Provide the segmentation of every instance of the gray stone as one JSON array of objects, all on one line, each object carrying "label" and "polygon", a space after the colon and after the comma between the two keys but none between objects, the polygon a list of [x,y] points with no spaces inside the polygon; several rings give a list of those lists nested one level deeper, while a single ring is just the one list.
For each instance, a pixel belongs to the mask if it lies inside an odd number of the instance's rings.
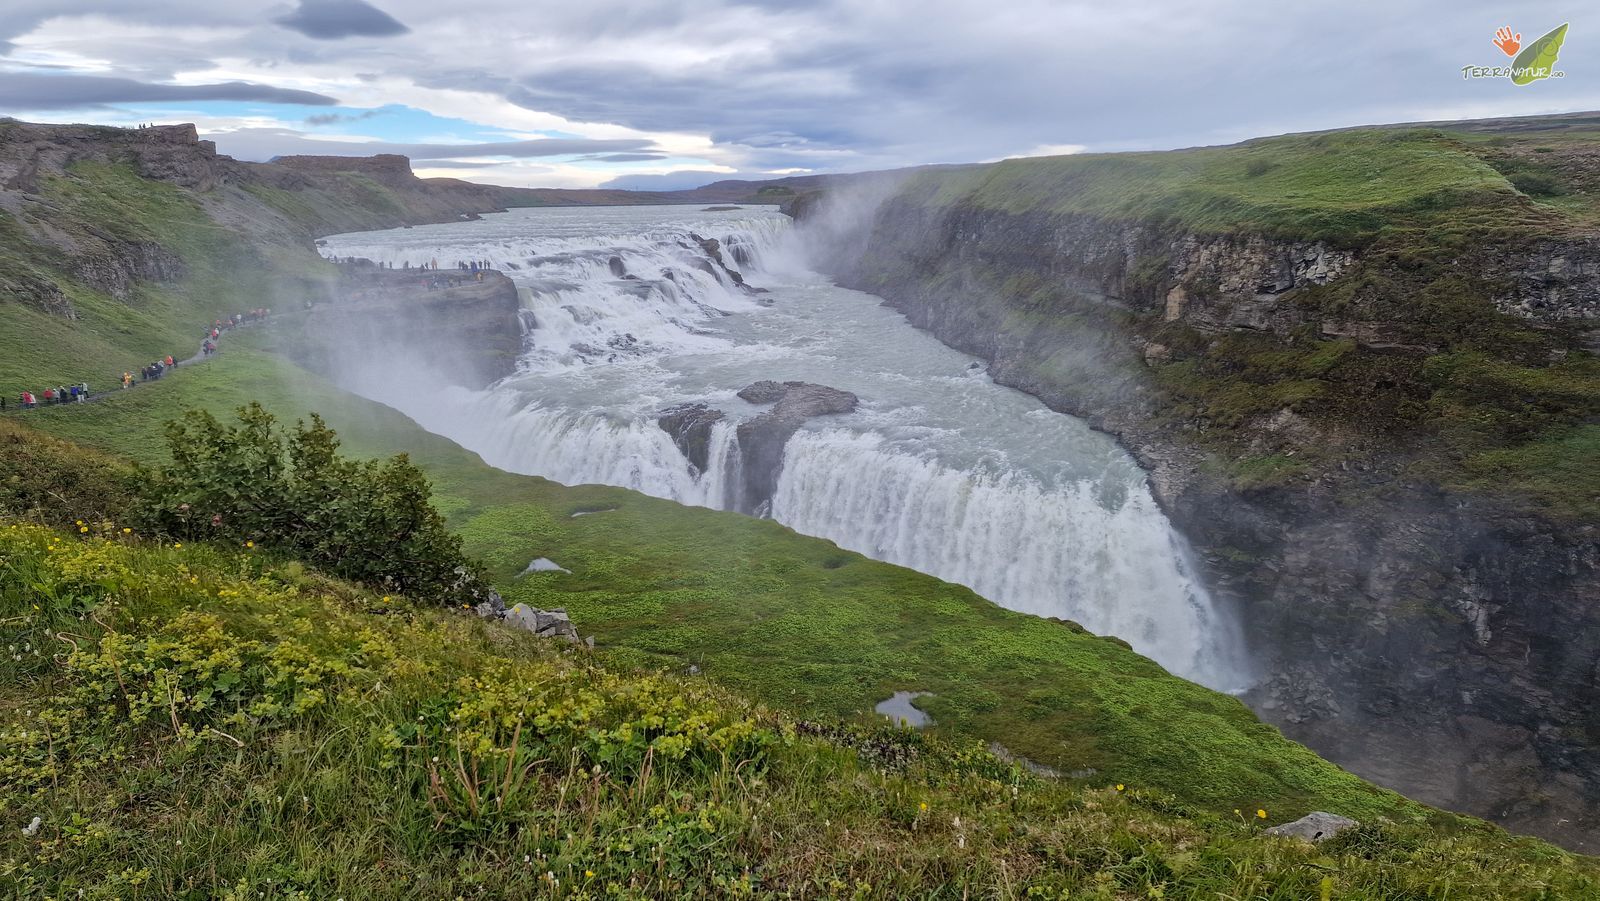
[{"label": "gray stone", "polygon": [[1267,834],[1286,837],[1292,837],[1315,843],[1334,837],[1341,832],[1359,825],[1357,821],[1340,815],[1319,811],[1310,813],[1295,821],[1272,827],[1266,830]]},{"label": "gray stone", "polygon": [[525,575],[536,572],[560,572],[570,574],[571,571],[548,559],[541,557],[531,561],[522,574]]},{"label": "gray stone", "polygon": [[540,612],[522,603],[518,603],[508,610],[505,616],[505,622],[532,632],[537,632],[539,628],[538,619]]}]

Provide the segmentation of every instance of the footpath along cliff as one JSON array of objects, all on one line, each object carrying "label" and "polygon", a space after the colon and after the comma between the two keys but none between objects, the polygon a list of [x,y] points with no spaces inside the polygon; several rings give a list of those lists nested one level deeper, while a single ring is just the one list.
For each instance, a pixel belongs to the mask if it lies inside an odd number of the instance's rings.
[{"label": "footpath along cliff", "polygon": [[1261,715],[1334,760],[1407,794],[1589,849],[1600,845],[1600,369],[1592,352],[1600,335],[1600,237],[1590,205],[1597,141],[1529,133],[1489,140],[1437,131],[1370,131],[1263,140],[1225,149],[1029,160],[925,173],[805,198],[794,209],[843,283],[874,293],[949,344],[990,360],[992,376],[1116,435],[1148,468],[1160,501],[1201,554],[1209,585],[1241,611],[1263,681],[1247,699]]}]

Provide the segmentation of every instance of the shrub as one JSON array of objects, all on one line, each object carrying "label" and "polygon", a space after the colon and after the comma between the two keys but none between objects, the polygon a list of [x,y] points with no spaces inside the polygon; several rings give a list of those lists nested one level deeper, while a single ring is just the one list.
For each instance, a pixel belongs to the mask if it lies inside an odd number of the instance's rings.
[{"label": "shrub", "polygon": [[385,461],[359,461],[340,456],[337,434],[316,416],[283,435],[274,417],[256,403],[238,411],[238,426],[225,426],[207,412],[192,412],[167,427],[172,462],[148,479],[145,491],[146,512],[154,527],[173,537],[194,540],[218,540],[275,546],[337,576],[454,605],[474,599],[483,591],[479,565],[463,556],[460,538],[448,532],[441,516],[430,504],[430,486],[420,470],[402,454]]},{"label": "shrub", "polygon": [[1564,196],[1566,190],[1559,180],[1549,173],[1537,171],[1521,171],[1507,176],[1510,183],[1521,192],[1532,197]]},{"label": "shrub", "polygon": [[85,521],[94,522],[119,518],[134,506],[137,487],[132,468],[85,448],[60,441],[12,421],[0,421],[0,513],[65,528]]}]

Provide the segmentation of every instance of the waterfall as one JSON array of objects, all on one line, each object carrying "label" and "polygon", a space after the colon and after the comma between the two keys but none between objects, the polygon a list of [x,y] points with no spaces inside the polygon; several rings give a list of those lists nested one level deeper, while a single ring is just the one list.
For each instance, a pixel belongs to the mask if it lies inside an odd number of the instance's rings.
[{"label": "waterfall", "polygon": [[879,436],[831,429],[800,432],[789,442],[772,516],[801,532],[826,537],[853,551],[963,584],[1009,608],[1040,616],[1074,620],[1095,633],[1118,635],[1170,669],[1207,684],[1228,685],[1233,678],[1239,638],[1225,618],[1217,616],[1203,587],[1189,575],[1185,550],[1144,485],[1132,486],[1120,500],[1101,497],[1101,487],[1086,481],[1047,487],[1026,475],[951,469],[927,458],[887,449]]},{"label": "waterfall", "polygon": [[[736,424],[763,411],[735,397],[739,387],[761,378],[805,378],[855,392],[863,399],[859,412],[812,421],[787,442],[769,509],[772,519],[861,553],[966,585],[999,605],[1035,615],[1073,619],[1094,632],[1119,636],[1175,673],[1224,690],[1246,686],[1239,631],[1193,576],[1186,548],[1152,498],[1142,472],[1108,439],[1027,397],[993,384],[971,360],[933,341],[866,297],[837,289],[803,268],[781,215],[741,213],[710,219],[699,212],[588,210],[523,211],[474,223],[329,238],[329,252],[395,264],[484,259],[518,281],[524,300],[525,351],[518,374],[485,391],[447,387],[374,354],[343,379],[354,390],[402,410],[426,428],[467,446],[495,467],[567,483],[617,485],[686,504],[731,509],[742,466]],[[703,467],[694,466],[656,419],[680,403],[703,405],[711,415]],[[747,276],[773,288],[771,297],[741,284]]]}]

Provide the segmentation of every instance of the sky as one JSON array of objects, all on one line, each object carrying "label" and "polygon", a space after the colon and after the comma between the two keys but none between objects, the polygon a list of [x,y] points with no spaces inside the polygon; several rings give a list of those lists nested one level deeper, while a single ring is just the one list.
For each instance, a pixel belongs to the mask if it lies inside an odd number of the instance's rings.
[{"label": "sky", "polygon": [[[5,0],[0,5],[0,114],[30,121],[118,124],[193,122],[226,153],[247,161],[301,153],[405,153],[420,175],[533,187],[681,188],[721,179],[856,171],[1052,154],[1173,148],[1230,142],[1265,135],[1367,124],[1600,110],[1600,10],[1591,2],[1180,0],[847,0],[701,0],[686,2],[502,0]],[[1527,44],[1564,22],[1571,24],[1553,77],[1518,87],[1505,77],[1465,78],[1462,67],[1508,65],[1494,32],[1506,25]]]}]

